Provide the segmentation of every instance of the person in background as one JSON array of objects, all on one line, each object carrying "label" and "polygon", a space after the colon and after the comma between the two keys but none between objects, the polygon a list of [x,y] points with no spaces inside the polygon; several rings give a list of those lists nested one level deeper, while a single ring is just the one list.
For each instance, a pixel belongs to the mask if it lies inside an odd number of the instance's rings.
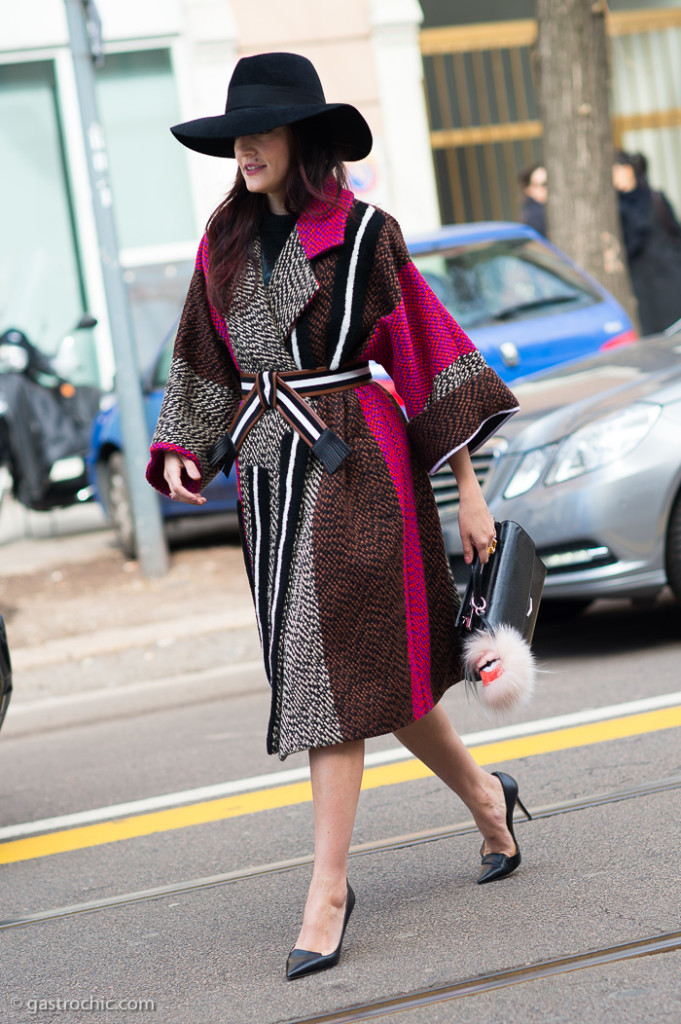
[{"label": "person in background", "polygon": [[545,167],[540,163],[535,163],[519,171],[518,180],[523,192],[523,198],[520,217],[521,221],[531,227],[545,237],[547,237],[546,225],[547,173]]},{"label": "person in background", "polygon": [[613,171],[613,183],[617,191],[622,230],[632,288],[638,304],[638,311],[642,334],[647,335],[661,332],[681,317],[681,227],[669,202],[662,192],[651,190],[647,178],[647,161],[643,154],[629,154],[620,150],[616,155]]}]

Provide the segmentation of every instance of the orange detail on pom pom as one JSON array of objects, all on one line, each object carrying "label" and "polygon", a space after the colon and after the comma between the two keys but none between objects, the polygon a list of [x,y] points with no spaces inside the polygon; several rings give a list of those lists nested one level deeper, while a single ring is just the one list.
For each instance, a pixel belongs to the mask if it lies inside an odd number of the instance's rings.
[{"label": "orange detail on pom pom", "polygon": [[532,696],[536,672],[534,660],[530,647],[518,631],[508,626],[502,625],[495,628],[493,632],[476,631],[466,638],[463,645],[463,666],[466,680],[482,680],[481,698],[484,705],[491,711],[502,715],[513,710],[528,700]]},{"label": "orange detail on pom pom", "polygon": [[487,686],[504,675],[504,667],[502,661],[497,661],[491,666],[480,669],[480,676],[484,687]]}]

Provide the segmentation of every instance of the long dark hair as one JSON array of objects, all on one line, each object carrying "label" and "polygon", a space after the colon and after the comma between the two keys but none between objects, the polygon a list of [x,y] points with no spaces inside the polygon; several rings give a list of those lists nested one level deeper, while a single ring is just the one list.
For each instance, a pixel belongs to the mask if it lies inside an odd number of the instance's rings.
[{"label": "long dark hair", "polygon": [[[267,195],[249,192],[242,174],[238,171],[234,184],[224,200],[211,215],[207,227],[210,261],[207,279],[208,297],[219,312],[226,314],[235,298],[235,292],[253,255],[254,242],[263,212],[267,205]],[[342,188],[347,187],[347,179],[344,165],[331,144],[314,132],[311,123],[290,124],[292,138],[291,157],[287,178],[284,203],[288,212],[297,216],[315,199],[329,206],[336,205]],[[331,179],[336,181],[336,193],[325,192],[324,187]]]}]

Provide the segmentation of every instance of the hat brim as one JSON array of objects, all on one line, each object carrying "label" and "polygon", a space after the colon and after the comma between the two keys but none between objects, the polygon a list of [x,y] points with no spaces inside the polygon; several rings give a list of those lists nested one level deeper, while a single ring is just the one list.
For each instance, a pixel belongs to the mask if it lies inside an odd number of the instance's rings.
[{"label": "hat brim", "polygon": [[196,119],[173,126],[170,130],[177,140],[189,149],[207,155],[226,158],[234,158],[234,140],[239,136],[265,132],[283,125],[306,122],[326,141],[333,145],[342,160],[354,161],[363,159],[370,153],[373,141],[371,131],[365,119],[356,108],[348,104],[308,104],[300,106],[265,108],[261,107],[243,108],[221,115]]}]

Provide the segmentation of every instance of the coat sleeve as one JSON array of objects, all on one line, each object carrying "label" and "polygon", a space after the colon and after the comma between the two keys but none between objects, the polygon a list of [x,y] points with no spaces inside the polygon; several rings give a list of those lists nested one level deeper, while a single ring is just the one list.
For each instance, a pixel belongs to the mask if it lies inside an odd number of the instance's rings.
[{"label": "coat sleeve", "polygon": [[397,223],[388,216],[384,229],[386,236],[379,245],[377,272],[381,274],[383,290],[394,295],[391,311],[379,319],[364,355],[379,362],[389,373],[402,400],[408,417],[408,431],[412,448],[431,474],[436,472],[449,457],[465,446],[473,453],[519,408],[517,399],[486,362],[472,342],[435,295],[413,263]]},{"label": "coat sleeve", "polygon": [[213,444],[225,434],[240,402],[239,374],[231,355],[225,322],[209,302],[206,294],[207,240],[203,237],[177,333],[171,365],[162,405],[151,445],[151,458],[146,471],[147,480],[164,495],[169,493],[163,474],[164,452],[173,451],[189,457],[201,471],[201,479],[193,482],[185,473],[183,483],[188,489],[195,492],[202,490],[218,472],[209,465],[208,454]]}]

